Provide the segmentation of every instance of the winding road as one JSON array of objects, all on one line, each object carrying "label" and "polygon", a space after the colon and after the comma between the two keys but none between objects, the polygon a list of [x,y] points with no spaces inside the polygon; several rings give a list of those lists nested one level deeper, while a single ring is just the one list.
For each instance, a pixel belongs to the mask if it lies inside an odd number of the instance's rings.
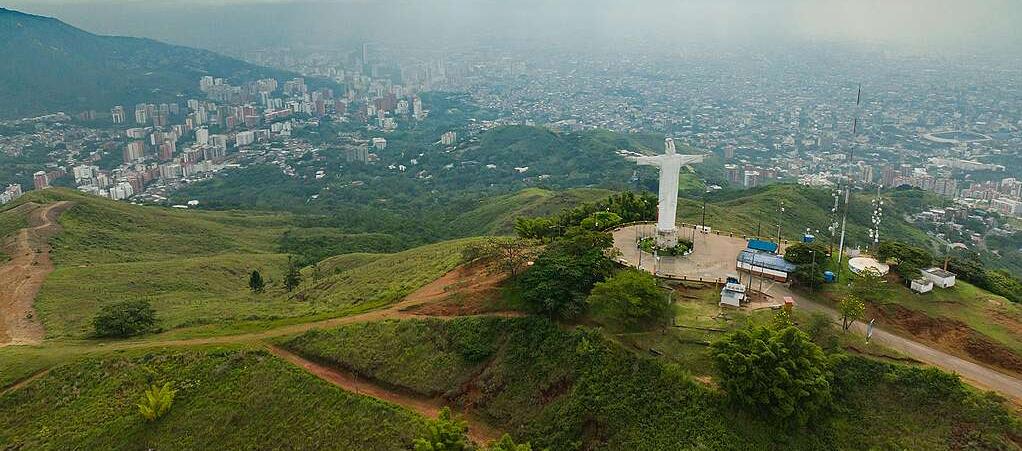
[{"label": "winding road", "polygon": [[[956,356],[906,337],[889,332],[874,326],[872,341],[919,361],[959,375],[965,380],[976,387],[996,392],[1022,406],[1022,380]],[[725,278],[729,274],[735,273],[735,259],[739,252],[746,247],[746,241],[740,237],[732,237],[725,235],[694,233],[691,228],[682,228],[682,234],[687,237],[691,235],[696,244],[694,253],[684,258],[662,258],[658,263],[648,254],[642,255],[642,268],[651,272],[656,268],[658,274],[672,276],[685,276],[693,280],[699,279],[712,281]],[[799,308],[826,314],[835,320],[839,318],[838,312],[829,306],[796,293],[786,286],[767,279],[761,285],[758,278],[749,287],[764,286],[763,292],[776,300],[788,296],[795,299]],[[618,262],[637,267],[639,253],[634,244],[636,237],[652,233],[649,225],[642,224],[623,227],[613,232],[615,246],[621,253]],[[854,323],[851,330],[864,337],[867,327],[861,323]],[[742,275],[743,279],[750,277],[747,273]]]}]

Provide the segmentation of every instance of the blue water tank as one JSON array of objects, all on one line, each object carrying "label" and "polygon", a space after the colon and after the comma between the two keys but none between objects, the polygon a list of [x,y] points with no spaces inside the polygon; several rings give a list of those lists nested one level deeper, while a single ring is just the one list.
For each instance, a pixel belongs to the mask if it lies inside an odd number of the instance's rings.
[{"label": "blue water tank", "polygon": [[836,281],[836,274],[831,271],[825,271],[824,274],[824,281],[828,283],[832,283]]},{"label": "blue water tank", "polygon": [[803,237],[802,242],[805,243],[811,243],[814,241],[815,237],[814,235],[809,234],[805,234]]}]

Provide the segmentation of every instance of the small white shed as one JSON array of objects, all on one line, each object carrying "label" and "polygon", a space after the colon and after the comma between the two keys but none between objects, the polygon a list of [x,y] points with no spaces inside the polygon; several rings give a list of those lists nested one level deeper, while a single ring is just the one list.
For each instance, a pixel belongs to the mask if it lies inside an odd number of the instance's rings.
[{"label": "small white shed", "polygon": [[933,267],[922,271],[923,277],[931,281],[936,287],[947,288],[954,286],[956,281],[956,276],[955,274],[937,267]]},{"label": "small white shed", "polygon": [[911,290],[918,293],[924,293],[931,292],[933,289],[934,283],[930,280],[926,278],[920,278],[911,281]]}]

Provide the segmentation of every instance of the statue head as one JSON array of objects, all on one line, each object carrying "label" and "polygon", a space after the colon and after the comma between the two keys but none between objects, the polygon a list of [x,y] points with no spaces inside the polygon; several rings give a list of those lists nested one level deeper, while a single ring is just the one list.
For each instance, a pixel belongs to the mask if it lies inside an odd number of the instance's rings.
[{"label": "statue head", "polygon": [[665,141],[665,154],[669,155],[673,155],[676,154],[676,148],[672,138],[666,138]]}]

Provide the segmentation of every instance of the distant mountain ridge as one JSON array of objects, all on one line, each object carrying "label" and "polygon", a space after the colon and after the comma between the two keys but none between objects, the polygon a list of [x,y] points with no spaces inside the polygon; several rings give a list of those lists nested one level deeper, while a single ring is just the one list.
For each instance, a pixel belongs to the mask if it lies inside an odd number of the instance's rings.
[{"label": "distant mountain ridge", "polygon": [[208,51],[173,45],[141,38],[96,35],[69,25],[57,19],[0,8],[0,105],[0,119],[18,118],[57,112],[75,113],[91,109],[104,111],[118,104],[127,106],[143,102],[164,102],[199,96],[198,81],[202,75],[212,75],[238,82],[260,78],[290,78],[298,75],[286,71],[258,66]]}]

